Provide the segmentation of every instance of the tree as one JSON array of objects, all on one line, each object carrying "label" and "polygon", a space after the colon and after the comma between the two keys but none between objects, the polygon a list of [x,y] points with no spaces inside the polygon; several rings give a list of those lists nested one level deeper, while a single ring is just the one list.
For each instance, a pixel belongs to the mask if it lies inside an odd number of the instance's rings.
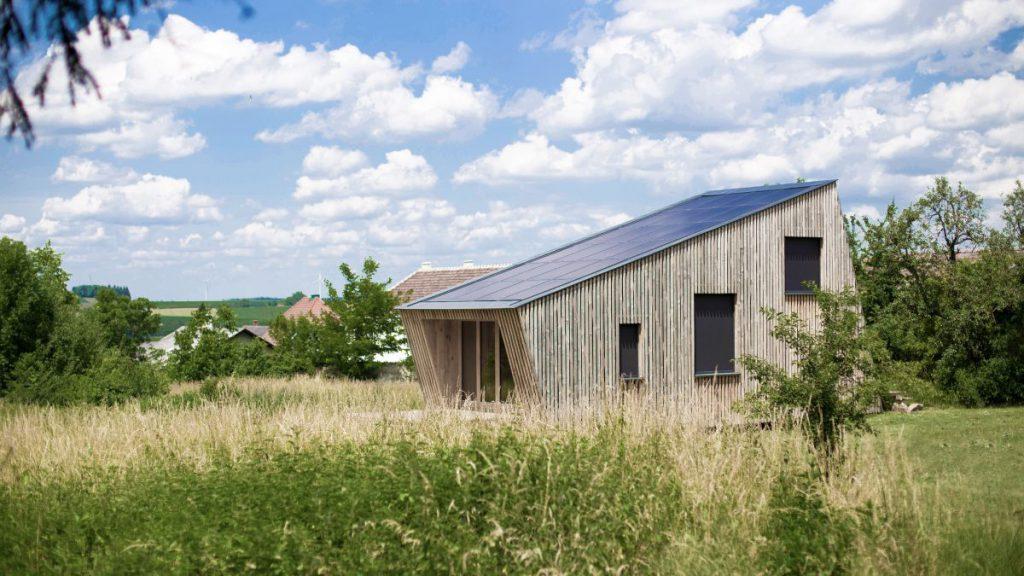
[{"label": "tree", "polygon": [[287,306],[292,306],[307,295],[300,291],[296,291],[291,295],[283,299],[282,303]]},{"label": "tree", "polygon": [[796,356],[795,371],[791,374],[783,367],[754,356],[743,356],[738,360],[759,385],[759,389],[745,400],[747,407],[754,416],[773,419],[781,412],[788,413],[800,411],[802,428],[815,446],[826,456],[834,454],[843,432],[867,429],[866,410],[879,399],[874,379],[876,366],[871,353],[876,347],[867,333],[862,329],[856,293],[848,288],[838,293],[823,291],[815,287],[814,296],[819,308],[821,329],[813,333],[797,314],[768,309],[761,310],[772,324],[771,335],[786,344]]},{"label": "tree", "polygon": [[1017,249],[1024,249],[1024,187],[1018,178],[1015,188],[1004,199],[1003,219],[1005,223],[1004,233],[1010,238]]},{"label": "tree", "polygon": [[105,345],[119,348],[128,356],[134,358],[141,357],[140,345],[159,330],[160,318],[154,311],[154,307],[148,299],[140,298],[133,300],[129,297],[120,295],[112,289],[104,287],[97,292],[96,303],[87,313],[95,315],[103,331]]},{"label": "tree", "polygon": [[979,196],[959,183],[954,191],[946,177],[936,177],[934,186],[918,201],[917,206],[922,216],[922,221],[935,237],[946,258],[951,262],[955,262],[962,247],[970,243],[983,243],[985,233],[983,203]]},{"label": "tree", "polygon": [[345,284],[340,294],[332,283],[327,282],[329,297],[327,303],[333,314],[323,315],[322,321],[326,331],[325,346],[329,352],[327,361],[338,373],[355,378],[372,378],[378,375],[381,364],[374,359],[380,354],[399,350],[404,342],[401,330],[401,321],[396,308],[400,303],[400,299],[388,290],[389,278],[381,282],[375,281],[374,276],[379,269],[379,264],[371,258],[365,258],[360,276],[345,262],[338,267],[345,280]]},{"label": "tree", "polygon": [[229,330],[233,329],[238,323],[230,306],[222,305],[213,311],[204,304],[201,305],[193,312],[187,325],[175,335],[175,350],[170,354],[169,363],[172,372],[175,377],[182,380],[199,380],[212,376],[225,376],[233,373],[235,365],[235,348],[229,340]]},{"label": "tree", "polygon": [[61,257],[48,245],[31,251],[21,242],[3,236],[0,240],[0,394],[8,387],[12,380],[12,372],[20,357],[44,345],[49,341],[62,306],[69,306],[73,301],[65,286],[68,276],[61,268]]}]

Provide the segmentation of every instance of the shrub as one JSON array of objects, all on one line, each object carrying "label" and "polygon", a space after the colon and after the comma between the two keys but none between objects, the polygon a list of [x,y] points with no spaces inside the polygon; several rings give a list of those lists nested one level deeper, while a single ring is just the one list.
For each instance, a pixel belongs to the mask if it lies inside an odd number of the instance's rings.
[{"label": "shrub", "polygon": [[786,344],[796,354],[795,373],[789,374],[786,368],[757,357],[745,356],[739,360],[759,385],[758,390],[747,397],[746,406],[757,418],[773,418],[781,411],[785,413],[802,412],[801,425],[816,447],[828,453],[834,452],[843,432],[867,428],[867,409],[879,400],[877,385],[873,379],[876,366],[871,357],[872,340],[861,328],[856,295],[849,287],[838,294],[815,289],[814,294],[819,310],[821,329],[813,333],[797,314],[764,309],[764,313],[773,324],[770,334]]}]

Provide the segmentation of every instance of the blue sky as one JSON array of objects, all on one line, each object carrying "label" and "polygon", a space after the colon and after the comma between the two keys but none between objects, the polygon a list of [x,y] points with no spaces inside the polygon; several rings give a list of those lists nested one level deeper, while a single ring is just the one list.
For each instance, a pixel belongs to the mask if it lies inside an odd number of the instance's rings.
[{"label": "blue sky", "polygon": [[[49,240],[63,253],[74,282],[127,284],[137,296],[175,298],[275,295],[315,289],[319,273],[336,279],[338,262],[375,257],[386,275],[399,279],[427,259],[438,265],[512,262],[706,189],[807,179],[838,178],[844,210],[873,217],[888,201],[911,202],[939,173],[960,180],[984,196],[992,224],[997,224],[1001,198],[1024,173],[1024,3],[1007,1],[935,2],[912,1],[800,3],[733,0],[712,3],[654,0],[607,2],[340,1],[253,3],[254,16],[243,19],[233,2],[179,2],[132,20],[133,39],[103,51],[91,36],[82,40],[87,59],[100,81],[103,98],[85,97],[73,109],[62,92],[52,89],[45,108],[33,111],[40,142],[30,151],[15,141],[0,148],[0,233],[37,245]],[[29,62],[18,81],[29,83],[39,62]]]}]

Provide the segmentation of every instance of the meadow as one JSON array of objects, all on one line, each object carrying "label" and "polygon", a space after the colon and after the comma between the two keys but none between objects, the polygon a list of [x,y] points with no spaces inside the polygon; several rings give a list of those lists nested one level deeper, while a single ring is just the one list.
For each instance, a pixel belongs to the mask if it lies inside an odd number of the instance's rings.
[{"label": "meadow", "polygon": [[1016,574],[1024,564],[1024,409],[932,410],[910,415],[885,414],[871,420],[876,433],[846,440],[841,463],[825,478],[812,463],[803,437],[790,431],[695,427],[640,402],[606,412],[553,415],[540,413],[473,414],[447,409],[425,409],[415,382],[363,382],[297,378],[229,380],[217,385],[178,385],[171,395],[109,407],[54,408],[0,403],[0,523],[0,573],[498,573],[688,573]]},{"label": "meadow", "polygon": [[[268,325],[288,308],[277,299],[265,298],[258,299],[237,299],[205,302],[208,307],[216,307],[222,304],[226,304],[232,308],[241,326],[256,323]],[[187,324],[190,316],[203,301],[153,301],[155,311],[160,317],[160,328],[153,336],[154,340],[172,332],[179,327]]]}]

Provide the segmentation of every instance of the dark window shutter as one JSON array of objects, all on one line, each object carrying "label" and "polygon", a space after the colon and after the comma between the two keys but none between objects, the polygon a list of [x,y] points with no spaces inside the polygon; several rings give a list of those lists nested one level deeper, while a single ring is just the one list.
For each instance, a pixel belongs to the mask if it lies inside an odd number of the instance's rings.
[{"label": "dark window shutter", "polygon": [[821,238],[804,238],[786,237],[785,242],[785,292],[791,294],[808,294],[813,291],[805,285],[806,281],[820,286],[820,268]]},{"label": "dark window shutter", "polygon": [[625,378],[639,378],[639,342],[640,324],[619,324],[619,376]]},{"label": "dark window shutter", "polygon": [[730,373],[735,371],[734,360],[735,353],[734,318],[735,294],[725,295],[694,295],[694,338],[695,370],[696,374],[721,373]]}]

